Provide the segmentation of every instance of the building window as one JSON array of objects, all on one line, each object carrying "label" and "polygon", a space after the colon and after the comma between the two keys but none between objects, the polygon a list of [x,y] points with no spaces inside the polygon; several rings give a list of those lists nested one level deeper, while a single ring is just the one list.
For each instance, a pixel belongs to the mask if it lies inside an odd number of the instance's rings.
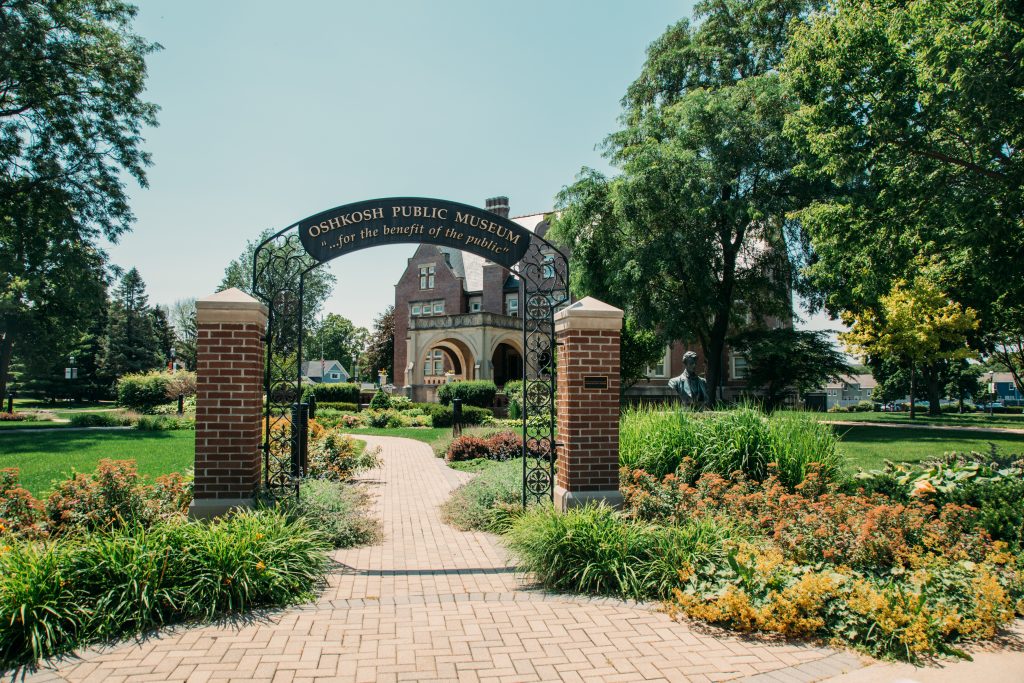
[{"label": "building window", "polygon": [[670,368],[670,357],[671,347],[667,345],[665,353],[658,363],[647,367],[646,374],[648,378],[663,378],[668,377],[668,368]]},{"label": "building window", "polygon": [[419,270],[420,272],[420,280],[419,285],[421,290],[429,289],[433,289],[435,285],[435,268],[432,264],[428,266],[421,266]]},{"label": "building window", "polygon": [[413,305],[411,310],[413,316],[417,316],[421,315],[421,305],[417,304]]},{"label": "building window", "polygon": [[518,307],[519,302],[518,295],[514,294],[506,295],[505,305],[506,315],[514,317],[518,317],[519,305]]},{"label": "building window", "polygon": [[331,379],[336,379],[334,380],[340,379],[340,373],[331,373],[330,375]]},{"label": "building window", "polygon": [[748,363],[746,358],[740,354],[732,353],[732,379],[740,380],[741,379],[746,379],[748,375]]},{"label": "building window", "polygon": [[542,277],[546,279],[553,278],[555,277],[554,257],[554,253],[544,253],[542,263]]},{"label": "building window", "polygon": [[424,362],[424,375],[429,376],[433,375],[437,376],[444,375],[444,359],[442,350],[435,350],[427,352]]},{"label": "building window", "polygon": [[470,302],[470,312],[479,312],[481,309],[481,304],[479,300],[474,300]]},{"label": "building window", "polygon": [[444,315],[444,301],[433,302],[433,315]]}]

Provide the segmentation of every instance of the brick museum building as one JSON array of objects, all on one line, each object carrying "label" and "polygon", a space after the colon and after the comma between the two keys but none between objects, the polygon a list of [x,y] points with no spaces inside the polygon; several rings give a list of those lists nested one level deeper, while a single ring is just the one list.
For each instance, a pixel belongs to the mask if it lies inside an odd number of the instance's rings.
[{"label": "brick museum building", "polygon": [[[476,255],[449,248],[423,244],[415,250],[395,288],[395,321],[394,382],[416,401],[433,401],[437,385],[458,380],[492,380],[500,387],[510,380],[520,378],[523,370],[523,340],[519,278],[510,270]],[[706,364],[698,346],[675,342],[667,346],[663,358],[648,370],[647,378],[626,390],[627,399],[659,401],[674,397],[667,380],[682,373],[682,355],[687,349],[698,352],[698,373],[706,374]],[[738,397],[746,388],[746,361],[741,355],[726,350],[724,400]],[[550,212],[510,217],[513,221],[542,238],[548,233]],[[553,251],[542,248],[535,256],[545,276],[564,283],[555,270],[560,264]],[[488,198],[485,208],[508,219],[508,197]],[[792,324],[771,320],[772,325]]]}]

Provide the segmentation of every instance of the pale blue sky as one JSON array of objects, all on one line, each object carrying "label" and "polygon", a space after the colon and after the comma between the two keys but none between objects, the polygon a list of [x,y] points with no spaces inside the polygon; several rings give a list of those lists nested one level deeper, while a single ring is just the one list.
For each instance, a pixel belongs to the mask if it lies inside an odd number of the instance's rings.
[{"label": "pale blue sky", "polygon": [[[678,19],[691,14],[692,3],[675,1],[589,2],[581,0],[325,2],[142,0],[135,30],[165,47],[150,58],[149,99],[162,106],[159,128],[148,131],[146,147],[154,157],[149,190],[131,187],[132,205],[138,219],[133,232],[109,249],[117,265],[139,267],[154,303],[213,293],[228,262],[263,228],[280,228],[326,208],[366,198],[401,195],[440,197],[482,206],[488,196],[509,195],[513,215],[550,210],[554,196],[585,165],[605,167],[596,145],[615,128],[622,94],[639,72],[647,45]],[[366,250],[330,263],[339,283],[326,308],[365,326],[393,300],[393,287],[414,247],[407,245]]]}]

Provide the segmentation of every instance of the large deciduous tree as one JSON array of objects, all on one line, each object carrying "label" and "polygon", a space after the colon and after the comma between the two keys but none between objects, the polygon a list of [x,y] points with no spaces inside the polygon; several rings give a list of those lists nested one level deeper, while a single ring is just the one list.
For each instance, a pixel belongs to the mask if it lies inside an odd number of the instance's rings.
[{"label": "large deciduous tree", "polygon": [[175,345],[177,357],[184,365],[187,370],[196,370],[197,323],[196,318],[196,298],[186,298],[174,302],[169,309],[169,318],[174,330],[176,340]]},{"label": "large deciduous tree", "polygon": [[[916,417],[915,403],[918,374],[923,367],[936,368],[939,363],[957,361],[971,357],[973,353],[967,346],[967,340],[978,325],[976,312],[950,300],[927,274],[921,274],[911,283],[901,280],[894,283],[891,293],[881,297],[878,312],[870,308],[858,315],[844,313],[844,321],[852,329],[840,336],[851,352],[904,364],[910,374],[910,418]],[[939,413],[937,401],[930,404],[930,412]]]},{"label": "large deciduous tree", "polygon": [[355,376],[355,358],[362,353],[371,333],[364,328],[355,326],[351,321],[340,315],[331,313],[316,324],[310,336],[305,354],[306,358],[320,358],[337,360]]},{"label": "large deciduous tree", "polygon": [[611,178],[587,168],[558,197],[562,214],[555,222],[556,237],[571,247],[573,256],[572,283],[577,293],[595,295],[625,309],[627,316],[665,338],[694,340],[708,359],[707,380],[710,395],[716,397],[722,383],[726,337],[751,314],[755,318],[791,316],[791,264],[787,254],[787,213],[800,206],[806,185],[790,172],[795,163],[792,143],[782,134],[785,115],[796,107],[777,74],[791,23],[807,12],[812,1],[708,0],[696,6],[697,25],[680,21],[650,46],[641,76],[630,86],[624,98],[623,128],[606,139],[606,155],[620,173]]},{"label": "large deciduous tree", "polygon": [[[923,260],[941,259],[941,285],[951,298],[978,311],[980,327],[971,344],[984,351],[1012,352],[1021,330],[1020,314],[1024,309],[1024,97],[1024,5],[1010,0],[831,0],[825,10],[795,29],[784,65],[784,78],[801,102],[787,123],[788,133],[804,154],[801,173],[830,183],[830,192],[798,215],[812,248],[808,278],[831,313],[878,314],[881,300],[899,278],[913,279]],[[1024,357],[1011,364],[1024,373]]]},{"label": "large deciduous tree", "polygon": [[142,99],[146,74],[145,57],[158,47],[131,32],[135,8],[119,0],[8,0],[0,3],[0,395],[6,391],[9,366],[16,347],[30,355],[43,349],[56,356],[55,341],[83,333],[102,305],[104,254],[95,247],[99,236],[114,240],[128,229],[133,219],[125,193],[125,178],[132,177],[144,187],[149,156],[141,149],[143,126],[155,124],[156,106]]}]

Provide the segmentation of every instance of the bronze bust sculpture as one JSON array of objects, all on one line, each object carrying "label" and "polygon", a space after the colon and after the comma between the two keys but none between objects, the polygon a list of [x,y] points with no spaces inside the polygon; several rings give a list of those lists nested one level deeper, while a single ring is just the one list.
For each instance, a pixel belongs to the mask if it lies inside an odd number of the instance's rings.
[{"label": "bronze bust sculpture", "polygon": [[682,357],[684,369],[682,374],[670,380],[668,386],[675,391],[684,405],[699,407],[706,405],[709,401],[708,391],[705,380],[696,374],[697,354],[688,350]]}]

